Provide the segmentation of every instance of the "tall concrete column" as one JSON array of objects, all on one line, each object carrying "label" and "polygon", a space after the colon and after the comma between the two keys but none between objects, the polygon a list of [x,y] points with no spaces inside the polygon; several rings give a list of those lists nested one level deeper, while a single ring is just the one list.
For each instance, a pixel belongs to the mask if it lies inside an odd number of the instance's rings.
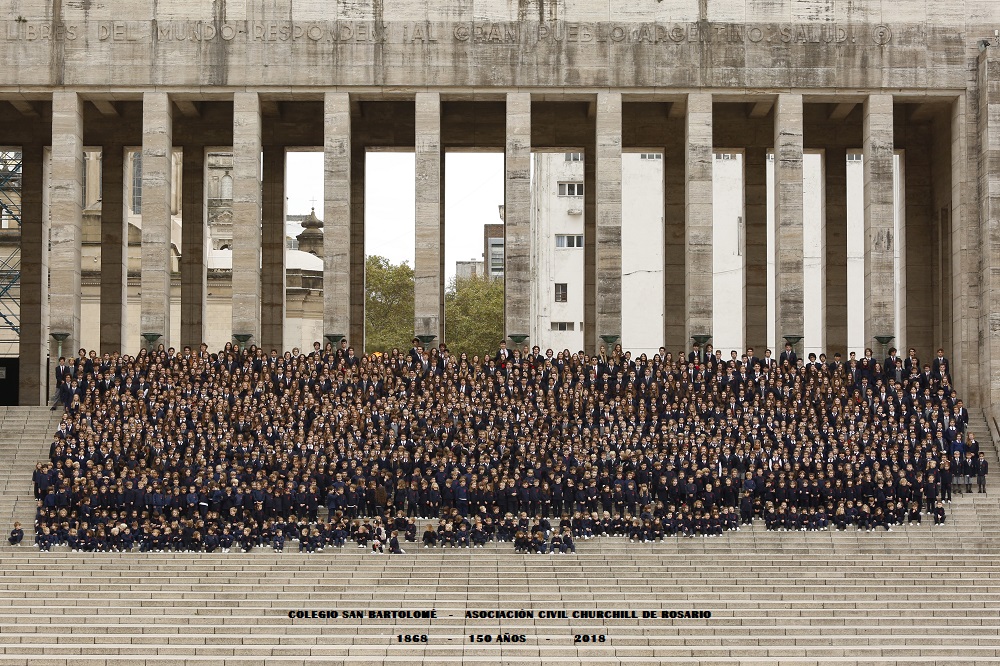
[{"label": "tall concrete column", "polygon": [[201,343],[206,341],[207,271],[208,250],[205,215],[206,206],[204,181],[205,173],[205,148],[199,144],[183,147],[182,182],[182,249],[180,266],[181,278],[181,345],[191,346],[196,352]]},{"label": "tall concrete column", "polygon": [[[327,92],[324,101],[324,266],[324,335],[337,334],[351,336],[351,287],[352,281],[351,258],[352,176],[352,133],[349,93]],[[349,337],[350,343],[356,342]]]},{"label": "tall concrete column", "polygon": [[685,135],[686,146],[685,175],[685,207],[686,285],[685,337],[689,346],[691,336],[698,334],[712,334],[713,310],[713,122],[712,95],[707,93],[693,93],[688,96]]},{"label": "tall concrete column", "polygon": [[[945,333],[950,327],[945,326],[944,322],[948,321],[944,304],[945,270],[943,259],[945,252],[942,224],[947,218],[946,210],[939,207],[938,196],[933,196],[933,203],[931,232],[930,241],[932,259],[931,268],[933,326],[932,331],[932,339],[939,346],[950,350],[950,346],[945,339]],[[932,179],[937,177],[941,166],[934,163],[932,167],[933,174]]]},{"label": "tall concrete column", "polygon": [[905,185],[905,217],[901,225],[905,237],[900,239],[900,251],[904,254],[903,265],[905,280],[905,313],[901,316],[904,339],[898,341],[898,348],[917,347],[927,357],[940,345],[934,336],[935,302],[933,275],[937,249],[932,242],[935,231],[931,161],[929,146],[930,134],[927,125],[906,128],[907,139],[902,158],[902,174]]},{"label": "tall concrete column", "polygon": [[893,131],[893,101],[891,95],[870,95],[865,102],[863,131],[864,155],[863,170],[864,174],[865,280],[865,345],[878,348],[874,340],[875,335],[895,335],[894,260]]},{"label": "tall concrete column", "polygon": [[366,293],[365,262],[365,190],[366,148],[357,140],[352,137],[351,160],[350,259],[350,327],[347,332],[350,343],[359,354],[365,349],[365,297]]},{"label": "tall concrete column", "polygon": [[583,348],[588,354],[596,351],[601,343],[597,335],[596,321],[597,317],[596,295],[597,271],[597,226],[596,222],[597,212],[597,167],[596,132],[584,146],[584,270]]},{"label": "tall concrete column", "polygon": [[261,165],[262,127],[259,95],[254,92],[239,92],[234,95],[233,130],[233,216],[232,335],[247,334],[251,336],[249,344],[261,344],[261,253],[262,240],[261,221]]},{"label": "tall concrete column", "polygon": [[124,178],[124,147],[120,144],[106,144],[102,148],[101,241],[100,312],[100,350],[104,353],[124,352],[126,348],[127,312],[127,220],[125,215]]},{"label": "tall concrete column", "polygon": [[[907,278],[909,245],[907,241],[908,231],[907,227],[908,221],[907,211],[903,209],[905,202],[905,152],[897,164],[897,157],[894,150],[893,186],[894,234],[894,254],[898,255],[898,259],[894,257],[893,273],[900,284],[898,290],[894,284],[894,298],[896,330],[894,343],[904,349],[910,346],[915,346],[910,340],[907,329],[908,308],[907,306],[909,293],[913,285]],[[904,142],[906,132],[904,128],[900,133]],[[925,231],[924,238],[930,238],[929,230]],[[927,303],[931,302],[928,293]],[[926,267],[930,263],[924,263],[926,273]],[[877,345],[874,349],[881,350]],[[898,140],[894,138],[894,143]]]},{"label": "tall concrete column", "polygon": [[438,290],[440,295],[439,304],[439,318],[441,330],[439,341],[444,344],[447,340],[447,324],[445,312],[446,275],[445,258],[446,237],[445,186],[446,179],[445,174],[446,168],[445,153],[442,147],[440,158],[439,203],[439,218],[441,222],[439,229],[439,243],[440,251],[438,257],[439,264],[438,271],[439,283]]},{"label": "tall concrete column", "polygon": [[685,151],[682,135],[664,149],[664,344],[666,350],[674,354],[687,348],[685,314],[686,289],[685,260],[686,251],[685,230]]},{"label": "tall concrete column", "polygon": [[[83,184],[83,118],[82,101],[76,92],[54,92],[52,104],[52,141],[49,206],[51,225],[49,266],[50,270],[50,323],[52,333],[68,333],[63,345],[63,353],[75,355],[80,343],[82,210]],[[56,344],[52,342],[51,353],[56,356]]]},{"label": "tall concrete column", "polygon": [[443,164],[441,144],[441,109],[439,93],[417,93],[415,106],[416,220],[415,245],[415,334],[436,336],[436,342],[443,341],[443,290],[442,259],[444,251],[442,240],[443,223],[441,206],[442,202]]},{"label": "tall concrete column", "polygon": [[[157,334],[161,336],[153,343],[170,347],[171,221],[173,168],[172,161],[172,105],[167,93],[148,92],[143,95],[142,197],[140,335]],[[147,341],[143,339],[141,343],[144,347]]]},{"label": "tall concrete column", "polygon": [[746,345],[754,347],[756,356],[762,357],[767,344],[767,186],[767,150],[763,147],[746,147],[744,158],[744,258],[745,262],[744,277],[745,310],[744,319]]},{"label": "tall concrete column", "polygon": [[[175,216],[182,214],[182,202],[183,194],[182,187],[174,186],[171,191],[171,201],[170,206],[171,214]],[[171,164],[172,168],[171,183],[182,185],[183,177],[183,160],[172,159]]]},{"label": "tall concrete column", "polygon": [[847,358],[847,175],[846,149],[841,148],[827,148],[824,157],[824,177],[825,181],[824,210],[822,235],[824,247],[822,281],[824,285],[824,323],[826,331],[826,342],[824,347],[832,360],[833,353],[840,352]]},{"label": "tall concrete column", "polygon": [[597,95],[596,121],[597,193],[596,239],[597,243],[596,321],[597,345],[603,344],[602,335],[622,336],[622,249],[621,245],[622,209],[622,101],[620,93],[602,92]]},{"label": "tall concrete column", "polygon": [[[980,299],[981,290],[989,285],[980,283],[985,266],[992,266],[993,250],[992,237],[987,240],[976,223],[982,214],[977,205],[977,171],[980,155],[969,147],[980,145],[979,126],[969,109],[970,99],[961,94],[952,105],[951,124],[951,191],[950,250],[951,290],[949,295],[952,315],[951,327],[953,379],[968,405],[993,405],[994,415],[1000,421],[1000,411],[990,399],[997,377],[988,373],[994,368],[992,362],[983,362],[993,352],[981,349],[980,326],[991,326],[995,316],[987,294]],[[987,78],[980,85],[981,94],[990,86],[997,86],[996,80]],[[988,243],[983,252],[984,261],[980,266],[980,245]],[[993,337],[994,331],[983,330],[983,335]],[[979,108],[980,117],[991,109]],[[986,49],[985,57],[990,59],[990,49]],[[989,70],[993,70],[994,64],[990,62]]]},{"label": "tall concrete column", "polygon": [[262,221],[261,314],[261,333],[260,344],[268,353],[273,349],[284,352],[284,328],[286,303],[285,185],[286,150],[284,146],[265,146],[263,153]]},{"label": "tall concrete column", "polygon": [[687,188],[684,181],[685,160],[684,137],[675,135],[663,150],[663,344],[667,351],[674,354],[687,347],[684,302],[686,297],[684,258],[687,248],[685,241],[684,199]]},{"label": "tall concrete column", "polygon": [[803,210],[803,108],[802,96],[797,94],[780,94],[774,108],[774,146],[776,289],[776,334],[779,339],[788,335],[804,335]]},{"label": "tall concrete column", "polygon": [[530,183],[531,139],[531,93],[508,93],[506,100],[505,190],[504,231],[505,235],[504,254],[504,289],[505,335],[530,334],[530,289],[531,285],[530,236],[531,190]]},{"label": "tall concrete column", "polygon": [[[1000,419],[1000,58],[983,51],[979,56],[979,104],[978,127],[982,143],[979,179],[979,204],[982,245],[981,291],[982,371],[982,404],[990,408],[991,416]],[[972,375],[973,368],[966,363],[959,372]],[[975,377],[970,377],[964,381],[974,383]],[[958,375],[959,368],[953,368],[953,375]]]},{"label": "tall concrete column", "polygon": [[49,346],[49,218],[43,215],[43,147],[39,145],[23,145],[22,150],[21,218],[21,259],[19,369],[19,404],[23,406],[34,405],[45,405],[51,393],[48,389],[47,365]]},{"label": "tall concrete column", "polygon": [[[101,190],[103,175],[100,169],[102,162],[103,148],[100,152],[91,150],[84,152],[84,187],[83,206],[85,209],[94,205],[101,199]],[[102,174],[98,177],[93,177],[98,174]]]}]

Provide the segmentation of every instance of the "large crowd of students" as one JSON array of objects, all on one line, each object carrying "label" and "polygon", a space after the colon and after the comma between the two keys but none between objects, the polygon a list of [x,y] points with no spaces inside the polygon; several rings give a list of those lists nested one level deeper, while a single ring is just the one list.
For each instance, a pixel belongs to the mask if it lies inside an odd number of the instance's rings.
[{"label": "large crowd of students", "polygon": [[[779,357],[702,349],[634,358],[619,347],[596,354],[508,349],[486,356],[451,355],[444,346],[424,350],[415,339],[412,350],[358,356],[346,343],[301,353],[228,346],[221,351],[160,349],[131,356],[86,354],[59,362],[57,405],[65,411],[46,460],[35,468],[35,543],[44,551],[63,544],[74,550],[219,551],[293,547],[308,552],[347,545],[377,552],[403,552],[403,546],[476,548],[497,540],[525,552],[573,553],[578,541],[612,534],[645,543],[674,537],[715,536],[759,521],[772,530],[883,529],[924,520],[943,524],[953,493],[985,491],[988,465],[968,424],[968,413],[952,386],[949,363],[940,350],[932,361],[922,364],[915,351],[877,361],[869,349],[861,356],[799,359],[788,345]],[[19,524],[8,541],[21,543]]]}]

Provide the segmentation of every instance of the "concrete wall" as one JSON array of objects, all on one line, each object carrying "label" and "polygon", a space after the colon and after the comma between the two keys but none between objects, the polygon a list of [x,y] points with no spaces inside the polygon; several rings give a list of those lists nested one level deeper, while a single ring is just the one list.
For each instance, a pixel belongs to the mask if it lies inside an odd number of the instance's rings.
[{"label": "concrete wall", "polygon": [[713,277],[714,299],[713,322],[713,347],[723,350],[723,357],[729,360],[731,348],[742,352],[744,345],[744,318],[745,314],[743,285],[744,255],[743,241],[740,230],[744,217],[743,176],[743,154],[739,152],[722,152],[716,153],[713,163],[713,223]]},{"label": "concrete wall", "polygon": [[[989,0],[937,2],[926,0],[752,0],[597,3],[586,0],[489,0],[432,2],[428,0],[352,0],[335,4],[321,0],[173,1],[138,0],[122,3],[22,0],[0,25],[0,58],[6,63],[0,84],[99,86],[123,91],[130,86],[295,86],[340,85],[541,86],[800,87],[849,89],[927,87],[962,89],[965,85],[965,56],[974,54],[974,37],[990,34],[1000,16],[1000,5]],[[329,66],[336,66],[337,77],[331,82]]]},{"label": "concrete wall", "polygon": [[[622,315],[623,321],[622,340],[623,348],[632,351],[634,358],[643,352],[652,357],[663,344],[664,318],[664,285],[663,272],[664,252],[663,197],[664,179],[662,153],[657,151],[649,153],[624,153],[622,157]],[[643,159],[643,155],[660,157]]]},{"label": "concrete wall", "polygon": [[[584,345],[584,249],[577,247],[556,248],[556,235],[584,235],[584,196],[559,196],[559,183],[584,183],[584,163],[580,161],[566,161],[566,153],[540,152],[532,156],[531,211],[531,329],[530,340],[542,349],[579,351]],[[566,283],[568,289],[566,302],[555,303],[555,283]],[[573,324],[573,331],[552,331],[552,322],[567,322]],[[591,238],[584,238],[585,243],[592,242]]]}]

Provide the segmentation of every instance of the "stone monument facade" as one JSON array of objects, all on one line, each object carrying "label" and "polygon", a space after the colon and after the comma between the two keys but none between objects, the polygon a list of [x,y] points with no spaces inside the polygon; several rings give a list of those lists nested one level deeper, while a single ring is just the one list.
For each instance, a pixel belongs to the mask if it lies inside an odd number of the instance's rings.
[{"label": "stone monument facade", "polygon": [[[866,338],[872,340],[897,330],[893,257],[896,244],[905,242],[904,340],[927,357],[941,345],[953,362],[962,392],[973,404],[1000,405],[1000,110],[1000,4],[983,0],[641,0],[613,4],[566,0],[242,0],[106,3],[23,0],[0,21],[0,144],[23,149],[21,402],[44,402],[46,359],[55,348],[50,333],[66,333],[64,349],[74,351],[79,341],[83,156],[86,145],[116,156],[132,145],[142,150],[142,333],[171,347],[203,340],[206,278],[204,182],[206,151],[232,148],[233,333],[278,346],[284,306],[284,150],[313,146],[324,150],[324,332],[361,344],[364,333],[364,154],[369,149],[407,149],[416,152],[416,333],[444,340],[444,151],[451,149],[493,149],[505,152],[505,321],[508,335],[527,333],[530,315],[530,157],[532,150],[573,150],[585,153],[585,274],[585,343],[590,350],[621,335],[621,152],[655,148],[664,152],[664,342],[670,350],[688,346],[691,336],[710,332],[712,317],[712,156],[716,147],[744,151],[747,246],[746,304],[763,303],[765,253],[760,242],[766,187],[762,174],[767,152],[774,152],[779,336],[802,332],[802,154],[821,149],[826,157],[826,316],[830,349],[845,347],[846,267],[844,154],[864,152]],[[122,196],[102,198],[102,351],[122,350],[122,330],[125,231]],[[181,337],[169,338],[171,182],[182,180]],[[905,153],[905,235],[893,237],[893,151]],[[104,161],[102,192],[122,192],[120,159]],[[747,318],[747,341],[754,345],[764,324],[759,313]],[[172,169],[171,154],[182,151],[181,169]],[[43,158],[50,147],[52,160],[43,179]]]}]

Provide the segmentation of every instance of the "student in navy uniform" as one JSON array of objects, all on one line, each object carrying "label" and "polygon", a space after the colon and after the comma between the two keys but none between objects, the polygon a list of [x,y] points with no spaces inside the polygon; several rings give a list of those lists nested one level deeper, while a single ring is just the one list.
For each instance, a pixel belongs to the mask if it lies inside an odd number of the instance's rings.
[{"label": "student in navy uniform", "polygon": [[845,531],[848,524],[848,519],[844,505],[840,504],[837,508],[832,519],[833,524],[838,531]]},{"label": "student in navy uniform", "polygon": [[256,540],[250,527],[245,527],[239,537],[239,545],[245,554],[246,553],[250,552],[256,544]]},{"label": "student in navy uniform", "polygon": [[974,469],[976,475],[978,492],[981,493],[986,493],[986,486],[989,464],[984,452],[980,451],[978,457],[975,462]]},{"label": "student in navy uniform", "polygon": [[943,460],[938,472],[938,478],[940,482],[941,492],[940,500],[951,504],[952,496],[953,474],[951,466],[948,460]]},{"label": "student in navy uniform", "polygon": [[21,523],[16,521],[12,529],[8,538],[8,543],[13,546],[19,546],[23,540],[24,534]]},{"label": "student in navy uniform", "polygon": [[951,381],[950,364],[947,358],[945,358],[943,349],[939,348],[937,351],[937,355],[932,362],[932,373],[935,379],[939,381],[946,378],[949,382]]},{"label": "student in navy uniform", "polygon": [[331,544],[335,547],[342,548],[344,547],[349,536],[346,526],[343,520],[340,520],[331,531]]},{"label": "student in navy uniform", "polygon": [[398,531],[394,530],[393,529],[389,543],[389,550],[390,554],[405,554],[405,552],[400,546],[398,535]]},{"label": "student in navy uniform", "polygon": [[49,529],[47,526],[42,528],[41,534],[36,537],[36,544],[40,551],[45,552],[50,551],[53,544],[53,539]]},{"label": "student in navy uniform", "polygon": [[453,524],[447,520],[443,519],[439,521],[438,532],[438,541],[442,547],[455,547],[455,532]]},{"label": "student in navy uniform", "polygon": [[798,359],[790,343],[785,342],[784,349],[779,357],[779,367],[784,365],[786,360],[792,368],[796,367]]},{"label": "student in navy uniform", "polygon": [[214,526],[210,526],[204,538],[204,548],[207,553],[212,553],[219,548],[220,542],[220,538],[216,531]]},{"label": "student in navy uniform", "polygon": [[459,525],[454,534],[454,546],[461,548],[470,548],[471,544],[471,535],[467,523],[463,521]]},{"label": "student in navy uniform", "polygon": [[509,542],[513,540],[516,529],[512,513],[506,513],[497,528],[497,540],[500,542]]},{"label": "student in navy uniform", "polygon": [[473,548],[482,548],[488,541],[488,537],[481,519],[477,518],[473,526],[470,537],[471,544]]},{"label": "student in navy uniform", "polygon": [[540,530],[533,533],[530,543],[530,548],[532,552],[539,554],[545,554],[547,551],[547,544],[544,533]]},{"label": "student in navy uniform", "polygon": [[962,473],[964,478],[965,490],[966,493],[972,493],[972,477],[978,477],[979,460],[973,456],[973,451],[966,451],[966,455],[962,462]]},{"label": "student in navy uniform", "polygon": [[922,488],[923,492],[923,497],[926,502],[926,512],[931,513],[938,499],[938,489],[937,480],[934,474],[929,473]]},{"label": "student in navy uniform", "polygon": [[438,534],[434,529],[432,524],[428,523],[422,537],[423,548],[432,548],[437,546],[438,538]]},{"label": "student in navy uniform", "polygon": [[404,531],[404,541],[412,543],[416,542],[417,530],[417,526],[414,518],[410,517],[407,521]]}]

